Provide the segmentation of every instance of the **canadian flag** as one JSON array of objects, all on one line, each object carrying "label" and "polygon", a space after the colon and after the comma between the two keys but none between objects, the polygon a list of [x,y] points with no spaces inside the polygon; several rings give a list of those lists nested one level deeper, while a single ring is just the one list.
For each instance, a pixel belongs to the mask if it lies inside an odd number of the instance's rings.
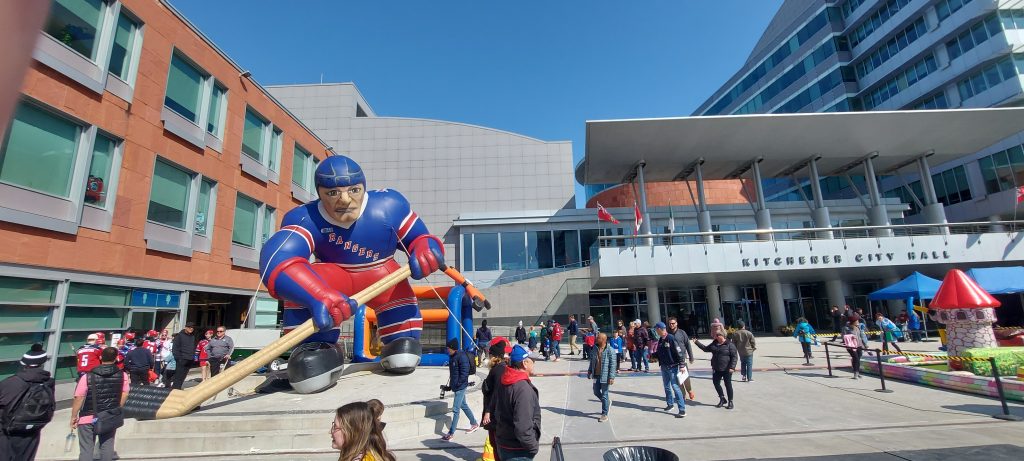
[{"label": "canadian flag", "polygon": [[643,218],[639,208],[636,202],[634,202],[635,231],[634,234],[639,236],[639,230],[643,222]]},{"label": "canadian flag", "polygon": [[615,224],[619,224],[619,221],[612,216],[599,202],[598,205],[598,209],[597,214],[600,221],[604,221],[609,222]]},{"label": "canadian flag", "polygon": [[1016,195],[1016,201],[1018,204],[1022,202],[1024,202],[1024,186],[1020,186],[1017,188]]}]

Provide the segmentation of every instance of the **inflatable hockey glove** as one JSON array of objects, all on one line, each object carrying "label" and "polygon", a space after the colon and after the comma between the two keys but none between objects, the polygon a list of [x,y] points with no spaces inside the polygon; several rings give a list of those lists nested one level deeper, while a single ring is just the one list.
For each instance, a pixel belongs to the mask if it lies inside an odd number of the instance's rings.
[{"label": "inflatable hockey glove", "polygon": [[308,261],[301,258],[292,258],[281,263],[279,267],[270,275],[268,287],[273,297],[280,299],[285,299],[305,307],[310,310],[311,316],[318,331],[335,328],[342,322],[352,316],[358,305],[356,301],[326,285],[322,279],[314,272]]},{"label": "inflatable hockey glove", "polygon": [[411,242],[409,246],[409,264],[411,272],[411,277],[417,281],[440,269],[444,262],[444,250],[440,240],[434,235],[425,234],[418,237]]}]

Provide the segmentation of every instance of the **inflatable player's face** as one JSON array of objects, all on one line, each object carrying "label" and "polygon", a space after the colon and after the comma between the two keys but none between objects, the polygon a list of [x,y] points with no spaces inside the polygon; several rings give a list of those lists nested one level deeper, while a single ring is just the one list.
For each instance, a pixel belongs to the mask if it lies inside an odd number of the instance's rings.
[{"label": "inflatable player's face", "polygon": [[356,184],[349,186],[331,188],[319,187],[318,194],[324,209],[330,216],[334,220],[342,224],[350,224],[354,222],[359,218],[362,208],[362,204],[366,195],[365,186],[361,184]]}]

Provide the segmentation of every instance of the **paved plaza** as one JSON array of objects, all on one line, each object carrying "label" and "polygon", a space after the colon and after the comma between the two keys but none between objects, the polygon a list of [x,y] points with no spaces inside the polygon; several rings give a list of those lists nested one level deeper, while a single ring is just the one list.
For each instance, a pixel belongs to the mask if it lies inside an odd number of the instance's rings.
[{"label": "paved plaza", "polygon": [[[600,404],[591,393],[591,382],[580,376],[587,363],[565,354],[560,362],[539,362],[533,380],[540,393],[543,423],[542,447],[537,459],[549,459],[553,436],[561,437],[566,460],[598,460],[608,449],[629,445],[649,445],[669,449],[684,459],[714,460],[780,458],[833,460],[948,459],[1020,459],[1024,454],[1024,423],[1006,422],[990,417],[1001,409],[997,400],[888,380],[892,393],[875,392],[881,385],[875,376],[851,380],[845,353],[833,353],[833,364],[847,367],[828,379],[823,348],[817,348],[813,366],[803,366],[798,343],[792,338],[761,338],[756,356],[754,383],[735,382],[735,410],[714,408],[717,400],[708,369],[707,354],[698,351],[693,369],[696,402],[688,402],[686,419],[676,419],[673,412],[664,412],[664,394],[656,364],[650,374],[622,373],[611,389],[612,403],[609,422],[598,423]],[[328,431],[333,409],[347,401],[380,398],[388,407],[384,414],[390,446],[400,459],[421,460],[477,459],[482,449],[485,431],[468,434],[460,429],[451,443],[439,440],[447,419],[438,398],[438,386],[447,380],[446,369],[421,369],[407,377],[390,377],[351,368],[340,384],[321,394],[301,396],[288,392],[248,395],[243,389],[260,381],[254,377],[234,387],[241,396],[223,394],[192,415],[171,420],[136,423],[116,442],[122,459],[161,459],[143,453],[169,453],[177,448],[180,458],[217,454],[219,459],[337,459],[329,447]],[[478,384],[487,371],[482,367],[468,401],[479,419],[481,402]],[[62,445],[66,431],[48,428],[44,446]],[[937,342],[906,344],[907,351],[935,352]],[[1012,413],[1024,416],[1024,407],[1011,403]],[[464,415],[458,424],[462,430],[470,426]],[[419,419],[412,430],[404,417]],[[273,432],[267,423],[288,425]],[[67,420],[60,411],[54,421]]]}]

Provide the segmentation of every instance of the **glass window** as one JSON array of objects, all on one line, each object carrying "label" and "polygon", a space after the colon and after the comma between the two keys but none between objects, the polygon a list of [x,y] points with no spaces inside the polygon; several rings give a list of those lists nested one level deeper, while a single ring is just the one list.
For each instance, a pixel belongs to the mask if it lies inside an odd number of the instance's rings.
[{"label": "glass window", "polygon": [[208,229],[213,225],[209,221],[210,215],[212,191],[214,186],[213,182],[204,178],[201,183],[197,202],[195,219],[194,234],[202,236],[208,236]]},{"label": "glass window", "polygon": [[309,191],[315,196],[318,194],[317,189],[314,178],[315,172],[320,162],[317,158],[312,158],[311,163],[308,163],[309,169],[305,176],[306,176],[308,182],[304,188]]},{"label": "glass window", "polygon": [[245,112],[242,152],[252,158],[262,163],[264,162],[264,149],[263,145],[265,128],[268,124],[261,117],[249,109]]},{"label": "glass window", "polygon": [[0,342],[0,361],[20,361],[24,353],[35,343],[39,343],[46,344],[45,339],[47,335],[44,333],[17,333],[13,334],[5,334]]},{"label": "glass window", "polygon": [[277,299],[256,297],[255,314],[255,328],[274,328],[278,327],[278,318],[279,304]]},{"label": "glass window", "polygon": [[50,15],[42,29],[57,40],[91,60],[96,58],[97,40],[101,26],[105,4],[102,0],[54,0],[51,7]]},{"label": "glass window", "polygon": [[498,270],[498,233],[474,233],[474,270],[479,271]]},{"label": "glass window", "polygon": [[582,259],[585,263],[589,263],[591,260],[591,249],[597,241],[599,233],[598,229],[585,229],[580,231],[580,246]]},{"label": "glass window", "polygon": [[0,300],[7,302],[48,304],[54,302],[55,294],[57,283],[52,281],[30,279],[7,277],[0,277]]},{"label": "glass window", "polygon": [[255,247],[256,223],[260,205],[259,203],[241,194],[238,194],[236,200],[234,223],[232,231],[232,241],[237,244],[253,248]]},{"label": "glass window", "polygon": [[130,327],[134,329],[143,331],[154,328],[155,312],[135,311],[132,315]]},{"label": "glass window", "polygon": [[261,233],[261,245],[266,242],[275,231],[276,230],[275,211],[273,207],[265,207],[263,214],[263,217]]},{"label": "glass window", "polygon": [[126,306],[130,305],[132,288],[107,285],[103,285],[79,283],[72,283],[69,289],[68,296],[68,304],[89,305],[120,306]]},{"label": "glass window", "polygon": [[297,144],[295,144],[293,153],[292,178],[292,182],[305,189],[307,185],[307,162],[311,155]]},{"label": "glass window", "polygon": [[271,143],[270,147],[271,149],[267,164],[268,169],[275,172],[279,171],[279,166],[282,141],[282,132],[276,129],[272,131],[271,139]]},{"label": "glass window", "polygon": [[76,307],[75,307],[69,306],[66,310],[64,320],[63,328],[68,329],[121,329],[125,327],[125,320],[130,309],[125,308]]},{"label": "glass window", "polygon": [[501,247],[501,270],[523,270],[527,268],[525,232],[502,232],[500,237]]},{"label": "glass window", "polygon": [[[49,113],[30,104],[21,103],[18,107],[8,133],[6,141],[0,153],[0,181],[67,198],[69,197],[75,156],[81,129],[78,125]],[[39,164],[44,164],[47,168],[40,168]]]},{"label": "glass window", "polygon": [[110,174],[117,141],[97,133],[90,162],[90,167],[85,194],[85,202],[105,209],[108,195],[108,188],[110,184]]},{"label": "glass window", "polygon": [[129,73],[137,35],[138,26],[136,22],[128,18],[123,12],[119,14],[115,30],[110,59],[108,66],[108,71],[122,80],[127,82],[130,78]]},{"label": "glass window", "polygon": [[210,99],[206,131],[219,138],[222,136],[223,113],[223,107],[226,107],[225,101],[226,97],[226,90],[214,83]]},{"label": "glass window", "polygon": [[528,269],[548,269],[554,267],[554,262],[552,248],[551,231],[529,231],[527,234]]},{"label": "glass window", "polygon": [[191,181],[191,174],[159,159],[155,163],[148,214],[148,220],[180,229],[185,229],[185,220],[188,212],[189,192]]},{"label": "glass window", "polygon": [[169,69],[165,100],[164,105],[195,123],[199,124],[199,109],[203,91],[204,81],[204,75],[196,68],[174,53]]},{"label": "glass window", "polygon": [[[47,306],[31,306],[9,305],[11,306],[0,305],[0,322],[5,330],[33,331],[38,330],[44,330],[50,328],[51,312],[51,307]],[[4,346],[4,341],[0,339],[0,348]]]},{"label": "glass window", "polygon": [[562,231],[553,231],[554,243],[555,267],[563,267],[578,264],[580,261],[578,231],[574,230],[566,230]]}]

